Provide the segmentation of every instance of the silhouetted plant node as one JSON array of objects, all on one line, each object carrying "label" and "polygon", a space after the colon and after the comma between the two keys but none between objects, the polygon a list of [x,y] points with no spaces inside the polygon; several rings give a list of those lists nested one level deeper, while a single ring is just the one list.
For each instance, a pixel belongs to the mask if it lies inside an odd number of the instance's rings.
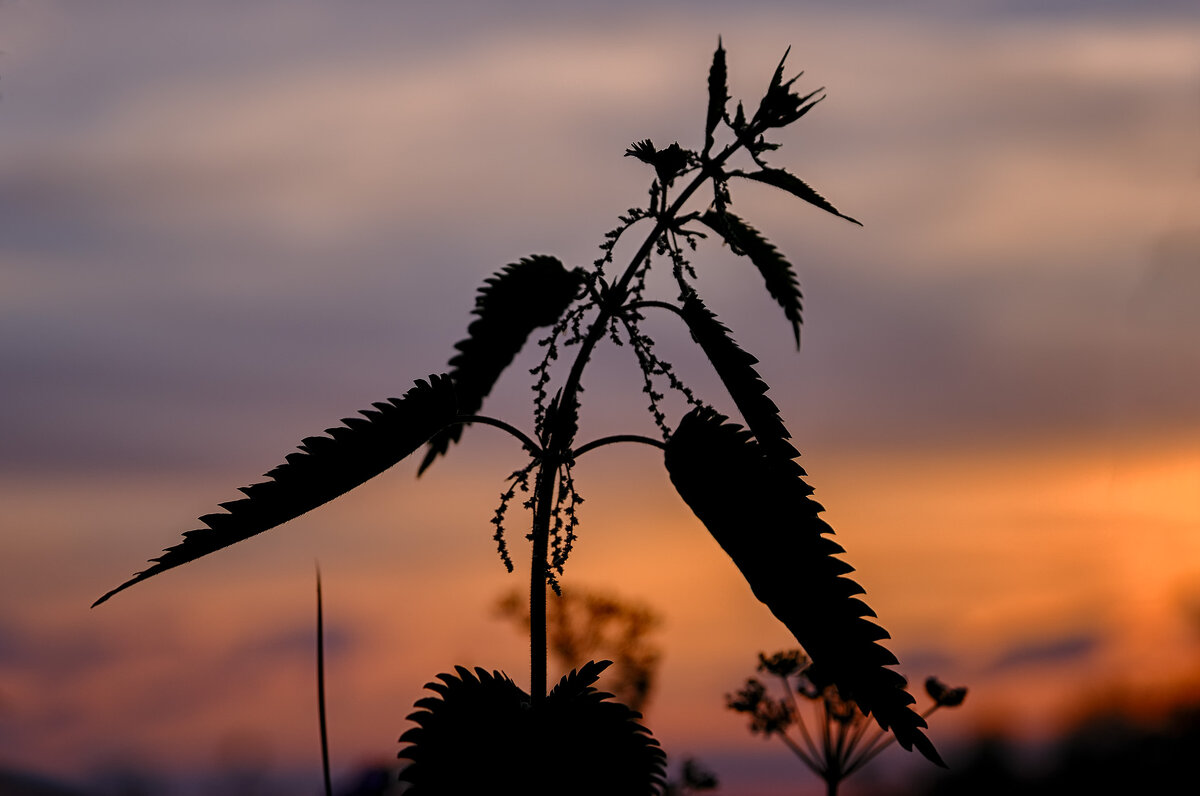
[{"label": "silhouetted plant node", "polygon": [[444,673],[425,687],[438,695],[418,700],[409,719],[416,724],[399,739],[407,745],[398,756],[412,761],[400,774],[401,781],[410,783],[411,796],[458,796],[462,794],[568,794],[607,796],[618,794],[658,794],[665,783],[665,754],[646,728],[639,723],[641,716],[594,687],[597,677],[611,662],[591,662],[563,677],[555,688],[537,704],[505,674],[456,667],[457,675]]}]

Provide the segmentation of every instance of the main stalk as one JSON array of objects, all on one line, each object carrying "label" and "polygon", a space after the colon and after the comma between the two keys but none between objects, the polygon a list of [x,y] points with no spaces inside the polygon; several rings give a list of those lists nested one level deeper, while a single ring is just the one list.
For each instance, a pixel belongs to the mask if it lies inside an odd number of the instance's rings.
[{"label": "main stalk", "polygon": [[[565,432],[562,426],[552,428],[535,481],[530,596],[531,696],[534,704],[540,704],[547,692],[547,588],[549,572],[548,552],[551,520],[560,466],[570,459],[572,439],[561,437]],[[708,179],[719,172],[721,165],[746,142],[740,137],[713,158],[705,161],[699,173],[676,197],[668,209],[657,214],[655,226],[642,243],[618,281],[602,294],[597,315],[588,328],[558,399],[558,407],[574,407],[584,369],[596,344],[605,337],[610,320],[624,308],[630,284],[647,262],[657,240],[673,227],[683,206]]]}]

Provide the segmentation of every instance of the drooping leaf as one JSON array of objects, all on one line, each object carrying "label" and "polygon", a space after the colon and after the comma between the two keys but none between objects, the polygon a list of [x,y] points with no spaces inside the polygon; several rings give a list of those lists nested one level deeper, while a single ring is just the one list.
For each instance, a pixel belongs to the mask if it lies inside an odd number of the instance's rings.
[{"label": "drooping leaf", "polygon": [[730,335],[729,331],[693,292],[685,298],[682,308],[682,315],[696,341],[707,355],[757,441],[767,453],[787,459],[795,458],[799,453],[787,440],[791,437],[780,417],[778,408],[767,395],[768,387],[753,367],[759,360],[739,347]]},{"label": "drooping leaf", "polygon": [[818,515],[824,508],[811,498],[812,490],[801,477],[805,473],[795,461],[767,455],[745,430],[708,408],[697,408],[684,417],[666,447],[665,464],[677,491],[742,572],[756,597],[793,633],[813,662],[807,674],[815,684],[834,684],[843,698],[853,700],[885,729],[890,728],[904,749],[916,748],[931,761],[944,765],[923,730],[927,722],[910,708],[914,701],[902,676],[889,667],[897,663],[895,656],[877,642],[889,637],[884,629],[866,618],[876,614],[858,597],[864,590],[847,576],[854,569],[836,556],[845,550],[825,535],[833,531]]},{"label": "drooping leaf", "polygon": [[706,120],[704,153],[709,153],[714,143],[714,132],[719,122],[724,118],[726,105],[729,99],[727,80],[726,54],[719,38],[718,47],[714,54],[708,78],[708,102]]},{"label": "drooping leaf", "polygon": [[[520,351],[529,335],[534,329],[556,323],[575,298],[585,276],[580,269],[567,270],[557,258],[544,255],[534,255],[507,266],[487,280],[479,291],[473,313],[477,317],[468,326],[468,337],[454,345],[458,352],[449,362],[461,414],[476,414],[500,375]],[[419,469],[421,474],[462,435],[462,426],[456,425],[441,432],[432,439]]]},{"label": "drooping leaf", "polygon": [[569,674],[537,705],[504,673],[456,667],[457,675],[443,673],[425,686],[438,695],[417,701],[417,711],[406,717],[417,725],[404,733],[399,742],[407,744],[398,757],[412,761],[401,773],[400,780],[409,784],[409,796],[456,796],[460,794],[577,794],[581,796],[610,796],[614,794],[660,794],[664,785],[665,755],[647,729],[638,722],[641,716],[593,687],[598,676],[611,662],[592,662]]},{"label": "drooping leaf", "polygon": [[759,271],[763,278],[769,293],[783,309],[786,317],[792,324],[796,345],[800,346],[800,332],[802,305],[802,297],[797,276],[792,266],[773,245],[766,240],[757,230],[732,213],[727,212],[721,213],[711,210],[704,213],[699,220],[711,228],[724,239],[735,253],[747,256]]},{"label": "drooping leaf", "polygon": [[861,222],[837,210],[829,201],[799,178],[782,169],[770,168],[766,168],[753,172],[734,171],[730,172],[731,176],[737,176],[755,180],[780,188],[817,207],[860,226]]},{"label": "drooping leaf", "polygon": [[454,387],[446,375],[433,375],[428,382],[420,380],[401,398],[376,403],[358,417],[345,418],[342,425],[325,431],[328,436],[308,437],[301,442],[300,451],[288,455],[285,462],[265,474],[269,480],[240,488],[244,498],[220,504],[226,512],[209,514],[199,518],[207,527],[184,533],[183,542],[167,549],[151,566],[97,600],[95,606],[134,584],[275,527],[324,504],[372,478],[402,460],[454,420],[456,413]]}]

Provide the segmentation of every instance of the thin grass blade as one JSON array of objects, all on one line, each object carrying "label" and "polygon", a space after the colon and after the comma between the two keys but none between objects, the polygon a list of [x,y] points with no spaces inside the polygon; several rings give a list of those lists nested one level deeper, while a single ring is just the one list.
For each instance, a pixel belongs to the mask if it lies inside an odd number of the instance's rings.
[{"label": "thin grass blade", "polygon": [[325,666],[322,589],[319,565],[316,570],[316,623],[317,637],[316,642],[319,724],[323,777],[325,796],[333,796],[327,725],[325,679]]}]

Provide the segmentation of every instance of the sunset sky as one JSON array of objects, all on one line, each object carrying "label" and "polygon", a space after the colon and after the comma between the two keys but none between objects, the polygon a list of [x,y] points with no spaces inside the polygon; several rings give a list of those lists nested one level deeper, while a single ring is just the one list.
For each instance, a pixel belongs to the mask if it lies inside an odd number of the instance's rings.
[{"label": "sunset sky", "polygon": [[[331,733],[336,769],[392,758],[422,684],[458,663],[504,670],[528,687],[528,642],[494,613],[501,595],[527,582],[527,556],[513,509],[515,575],[504,572],[488,524],[507,475],[525,462],[511,437],[478,427],[418,481],[412,460],[296,522],[139,585],[93,611],[87,606],[292,451],[301,440],[447,366],[485,276],[533,252],[587,266],[619,213],[644,201],[651,170],[622,153],[633,140],[702,144],[707,70],[719,35],[727,48],[732,96],[755,104],[785,48],[805,90],[826,86],[828,99],[785,134],[770,162],[794,171],[864,225],[861,229],[763,185],[734,185],[734,205],[796,264],[806,301],[802,349],[753,268],[710,240],[696,255],[700,293],[760,363],[829,520],[913,683],[932,673],[973,690],[963,709],[937,716],[930,737],[946,750],[985,727],[1043,739],[1105,693],[1165,693],[1200,671],[1200,12],[1193,0],[907,2],[232,2],[179,3],[0,0],[0,765],[79,779],[122,768],[171,780],[238,765],[314,773],[319,762],[312,658],[314,560],[324,573]],[[795,645],[672,489],[656,449],[610,446],[579,460],[582,530],[563,582],[647,603],[662,615],[663,665],[646,721],[674,759],[695,754],[718,771],[731,794],[774,793],[807,774],[782,748],[751,737],[722,699],[753,672],[756,653]],[[629,350],[605,348],[586,372],[581,437],[654,432]],[[683,328],[657,316],[650,327],[664,354],[709,403],[733,409]],[[528,430],[533,343],[501,381],[484,410]]]}]

